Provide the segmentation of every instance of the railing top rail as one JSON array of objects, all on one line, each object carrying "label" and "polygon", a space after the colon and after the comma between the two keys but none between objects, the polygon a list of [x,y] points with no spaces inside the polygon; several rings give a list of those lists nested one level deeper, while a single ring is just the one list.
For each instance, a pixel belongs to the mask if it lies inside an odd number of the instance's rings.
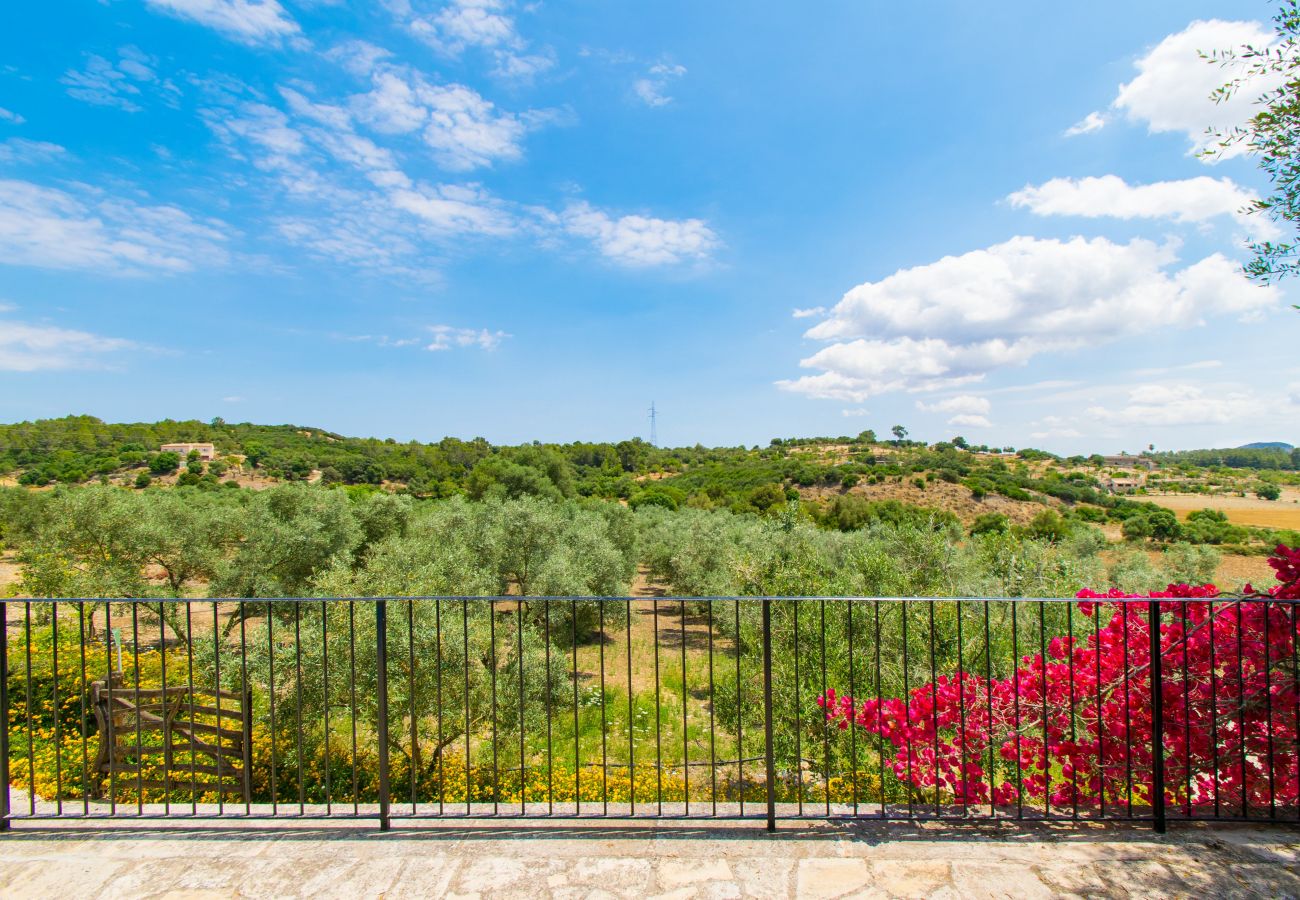
[{"label": "railing top rail", "polygon": [[923,603],[930,602],[982,602],[1048,604],[1087,602],[1115,604],[1147,604],[1152,601],[1200,603],[1263,602],[1286,605],[1300,605],[1300,600],[1272,597],[1265,594],[1246,595],[1225,592],[1213,597],[1197,598],[1127,597],[1009,597],[968,595],[954,596],[783,595],[739,595],[699,596],[687,595],[637,596],[557,595],[405,595],[247,598],[231,597],[178,598],[174,597],[56,597],[0,597],[0,604],[9,605],[63,603],[81,604],[102,603],[231,604],[268,604],[339,602],[411,601],[534,602],[662,602],[697,602],[720,603],[765,601],[842,601]]}]

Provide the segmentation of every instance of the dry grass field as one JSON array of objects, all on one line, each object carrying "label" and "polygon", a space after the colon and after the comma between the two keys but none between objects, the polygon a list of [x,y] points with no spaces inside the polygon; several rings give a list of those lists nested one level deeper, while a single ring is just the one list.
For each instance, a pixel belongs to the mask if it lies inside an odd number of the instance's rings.
[{"label": "dry grass field", "polygon": [[1269,501],[1251,496],[1247,497],[1197,494],[1153,494],[1137,498],[1158,504],[1176,512],[1181,519],[1194,510],[1209,508],[1223,511],[1233,524],[1279,528],[1300,529],[1300,490],[1287,487],[1277,501]]}]

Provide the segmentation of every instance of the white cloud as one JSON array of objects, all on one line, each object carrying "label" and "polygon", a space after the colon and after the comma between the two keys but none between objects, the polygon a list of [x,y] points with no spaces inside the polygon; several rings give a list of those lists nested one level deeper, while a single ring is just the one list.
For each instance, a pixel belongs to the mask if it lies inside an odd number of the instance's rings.
[{"label": "white cloud", "polygon": [[991,403],[987,398],[968,394],[964,394],[951,397],[928,404],[920,401],[915,404],[920,411],[951,414],[947,424],[975,427],[992,427],[987,415],[991,410]]},{"label": "white cloud", "polygon": [[441,351],[456,348],[476,347],[488,351],[496,349],[502,341],[511,336],[503,331],[490,331],[486,329],[459,328],[446,325],[436,325],[427,328],[434,336],[432,341],[424,348],[430,351]]},{"label": "white cloud", "polygon": [[869,409],[862,407],[847,409],[840,410],[843,417],[864,417],[869,415]]},{"label": "white cloud", "polygon": [[59,145],[47,142],[33,141],[20,138],[12,138],[0,143],[0,163],[14,164],[46,162],[62,156],[66,153],[66,149]]},{"label": "white cloud", "polygon": [[1200,223],[1219,216],[1231,216],[1244,227],[1251,227],[1263,237],[1275,237],[1278,231],[1272,222],[1246,213],[1244,208],[1258,196],[1225,177],[1216,179],[1205,176],[1140,185],[1131,185],[1115,174],[1100,177],[1056,178],[1038,186],[1029,185],[1007,197],[1011,205],[1028,209],[1038,215],[1067,215],[1094,218],[1100,217],[1157,219],[1166,218],[1185,223]]},{"label": "white cloud", "polygon": [[1277,289],[1253,285],[1242,277],[1238,266],[1217,253],[1176,272],[1168,269],[1176,260],[1173,248],[1142,240],[1117,245],[1103,238],[1062,241],[1017,237],[1001,244],[899,272],[850,290],[805,336],[829,344],[800,363],[820,373],[778,383],[784,390],[858,403],[873,395],[896,390],[935,390],[981,380],[989,371],[1025,363],[1042,353],[1076,349],[1162,328],[1196,325],[1209,316],[1226,314],[1255,315],[1278,303]]},{"label": "white cloud", "polygon": [[719,244],[717,236],[702,219],[669,220],[628,214],[616,219],[584,202],[570,205],[561,216],[564,228],[571,234],[592,240],[604,256],[624,265],[637,267],[678,263],[706,259]]},{"label": "white cloud", "polygon": [[138,101],[143,97],[142,85],[155,85],[169,104],[174,105],[180,92],[170,81],[160,78],[156,72],[157,59],[131,46],[120,47],[118,61],[114,63],[101,56],[90,54],[82,71],[68,70],[60,80],[67,88],[68,96],[96,105],[117,107],[129,112],[141,111]]},{"label": "white cloud", "polygon": [[503,79],[528,81],[554,66],[554,54],[548,47],[531,53],[529,43],[518,33],[515,19],[510,13],[513,4],[504,0],[452,0],[434,14],[427,16],[417,16],[413,14],[409,3],[389,3],[390,9],[414,36],[445,55],[456,57],[472,46],[490,54],[494,62],[492,74]]},{"label": "white cloud", "polygon": [[1107,122],[1105,118],[1100,112],[1092,111],[1086,117],[1065,130],[1064,137],[1072,137],[1094,132],[1103,128]]},{"label": "white cloud", "polygon": [[86,189],[77,194],[16,180],[0,180],[0,262],[54,269],[88,269],[100,273],[129,274],[190,271],[201,265],[223,265],[228,259],[222,222],[200,222],[174,206],[146,206]]},{"label": "white cloud", "polygon": [[223,403],[238,403],[242,402],[246,399],[241,396],[233,395],[221,398]]},{"label": "white cloud", "polygon": [[511,233],[515,227],[513,218],[500,202],[475,185],[440,185],[416,189],[395,191],[391,196],[395,206],[415,216],[438,232],[463,234],[504,235]]},{"label": "white cloud", "polygon": [[687,70],[684,66],[666,63],[653,65],[645,76],[634,81],[633,90],[637,97],[651,107],[660,107],[670,104],[674,99],[666,93],[671,82],[685,75]]},{"label": "white cloud", "polygon": [[792,317],[797,319],[814,317],[825,313],[826,309],[823,305],[809,308],[795,308],[792,312]]},{"label": "white cloud", "polygon": [[1118,407],[1092,406],[1087,411],[1088,415],[1105,423],[1152,427],[1218,424],[1261,418],[1267,414],[1268,406],[1261,398],[1249,391],[1214,390],[1208,391],[1194,384],[1147,384],[1130,388],[1126,403]]},{"label": "white cloud", "polygon": [[212,28],[241,43],[252,45],[279,45],[288,40],[295,43],[301,40],[301,30],[277,0],[146,0],[146,4],[153,9]]},{"label": "white cloud", "polygon": [[1071,426],[1061,417],[1048,415],[1042,418],[1037,424],[1041,430],[1031,432],[1031,437],[1038,440],[1047,439],[1066,439],[1082,437],[1082,432]]},{"label": "white cloud", "polygon": [[335,47],[325,53],[326,57],[338,63],[351,74],[361,77],[369,77],[376,69],[380,63],[392,56],[391,52],[386,49],[362,40],[352,40]]},{"label": "white cloud", "polygon": [[991,409],[991,402],[986,398],[974,395],[965,394],[951,397],[931,403],[919,401],[915,404],[919,410],[929,412],[965,414],[977,414],[981,415],[989,413]]},{"label": "white cloud", "polygon": [[23,116],[0,106],[0,121],[7,121],[17,125],[21,125],[26,121]]},{"label": "white cloud", "polygon": [[[1259,95],[1281,83],[1281,76],[1267,76],[1251,81],[1248,88],[1224,103],[1214,104],[1211,93],[1243,72],[1240,64],[1226,67],[1202,58],[1198,54],[1233,49],[1249,44],[1261,49],[1274,43],[1275,36],[1262,22],[1210,20],[1192,22],[1184,31],[1169,35],[1135,63],[1139,75],[1120,87],[1114,105],[1131,121],[1145,123],[1151,133],[1181,132],[1188,136],[1193,152],[1205,149],[1212,143],[1206,133],[1208,127],[1229,128],[1243,124],[1258,110],[1253,104]],[[1234,155],[1245,150],[1239,145],[1224,156]]]},{"label": "white cloud", "polygon": [[374,73],[372,90],[351,99],[351,107],[357,118],[382,134],[405,134],[418,132],[441,165],[450,170],[463,171],[521,158],[523,139],[530,130],[552,119],[551,114],[539,111],[516,114],[502,111],[471,88],[459,84],[433,85],[416,71],[383,65]]},{"label": "white cloud", "polygon": [[[37,325],[6,319],[0,319],[0,371],[31,372],[94,367],[101,362],[96,358],[101,355],[136,348],[136,344],[127,340],[96,335],[87,332],[46,325]],[[9,308],[0,306],[0,313]]]}]

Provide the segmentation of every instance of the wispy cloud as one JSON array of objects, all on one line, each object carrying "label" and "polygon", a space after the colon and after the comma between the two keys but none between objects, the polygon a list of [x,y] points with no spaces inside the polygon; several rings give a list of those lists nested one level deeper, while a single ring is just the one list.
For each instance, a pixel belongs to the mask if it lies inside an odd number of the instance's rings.
[{"label": "wispy cloud", "polygon": [[424,348],[430,351],[442,351],[457,348],[474,348],[491,351],[497,348],[501,342],[511,336],[502,330],[492,331],[485,329],[459,328],[447,325],[435,325],[428,328],[433,335],[433,340]]},{"label": "wispy cloud", "polygon": [[0,106],[0,121],[5,121],[17,125],[23,124],[26,120],[23,116]]},{"label": "wispy cloud", "polygon": [[1106,118],[1099,112],[1095,111],[1090,113],[1083,119],[1066,129],[1064,133],[1064,137],[1072,137],[1094,132],[1103,128],[1106,124]]},{"label": "wispy cloud", "polygon": [[280,45],[287,42],[303,45],[302,30],[277,0],[146,0],[146,5],[156,11],[209,27],[238,42],[251,45]]},{"label": "wispy cloud", "polygon": [[660,63],[651,67],[645,75],[635,80],[633,84],[633,91],[638,98],[647,105],[653,107],[661,107],[672,103],[673,99],[667,92],[672,82],[684,76],[687,71],[683,65],[668,63]]},{"label": "wispy cloud", "polygon": [[145,87],[150,86],[170,105],[174,105],[181,92],[171,81],[161,78],[156,71],[158,63],[157,59],[132,46],[120,47],[118,60],[114,63],[99,55],[89,55],[82,70],[68,70],[60,80],[67,88],[68,96],[95,105],[115,107],[130,112],[140,112]]},{"label": "wispy cloud", "polygon": [[199,221],[175,206],[151,206],[85,189],[75,193],[17,180],[0,180],[0,263],[55,269],[85,269],[107,274],[171,273],[189,271],[200,266],[220,266],[228,261],[226,225],[217,221]]},{"label": "wispy cloud", "polygon": [[[12,372],[30,372],[103,367],[107,356],[114,353],[137,348],[137,344],[129,340],[102,336],[83,331],[42,324],[23,322],[8,318],[0,318],[0,370]],[[0,313],[10,312],[13,308],[0,304]]]}]

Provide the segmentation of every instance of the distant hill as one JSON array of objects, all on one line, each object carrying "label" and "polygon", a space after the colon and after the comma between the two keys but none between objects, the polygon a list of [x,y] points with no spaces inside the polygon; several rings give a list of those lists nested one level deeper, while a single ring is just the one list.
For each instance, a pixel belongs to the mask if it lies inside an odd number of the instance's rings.
[{"label": "distant hill", "polygon": [[1273,441],[1269,442],[1254,442],[1243,445],[1237,449],[1275,449],[1287,451],[1294,449],[1293,445],[1289,443],[1280,441]]}]

